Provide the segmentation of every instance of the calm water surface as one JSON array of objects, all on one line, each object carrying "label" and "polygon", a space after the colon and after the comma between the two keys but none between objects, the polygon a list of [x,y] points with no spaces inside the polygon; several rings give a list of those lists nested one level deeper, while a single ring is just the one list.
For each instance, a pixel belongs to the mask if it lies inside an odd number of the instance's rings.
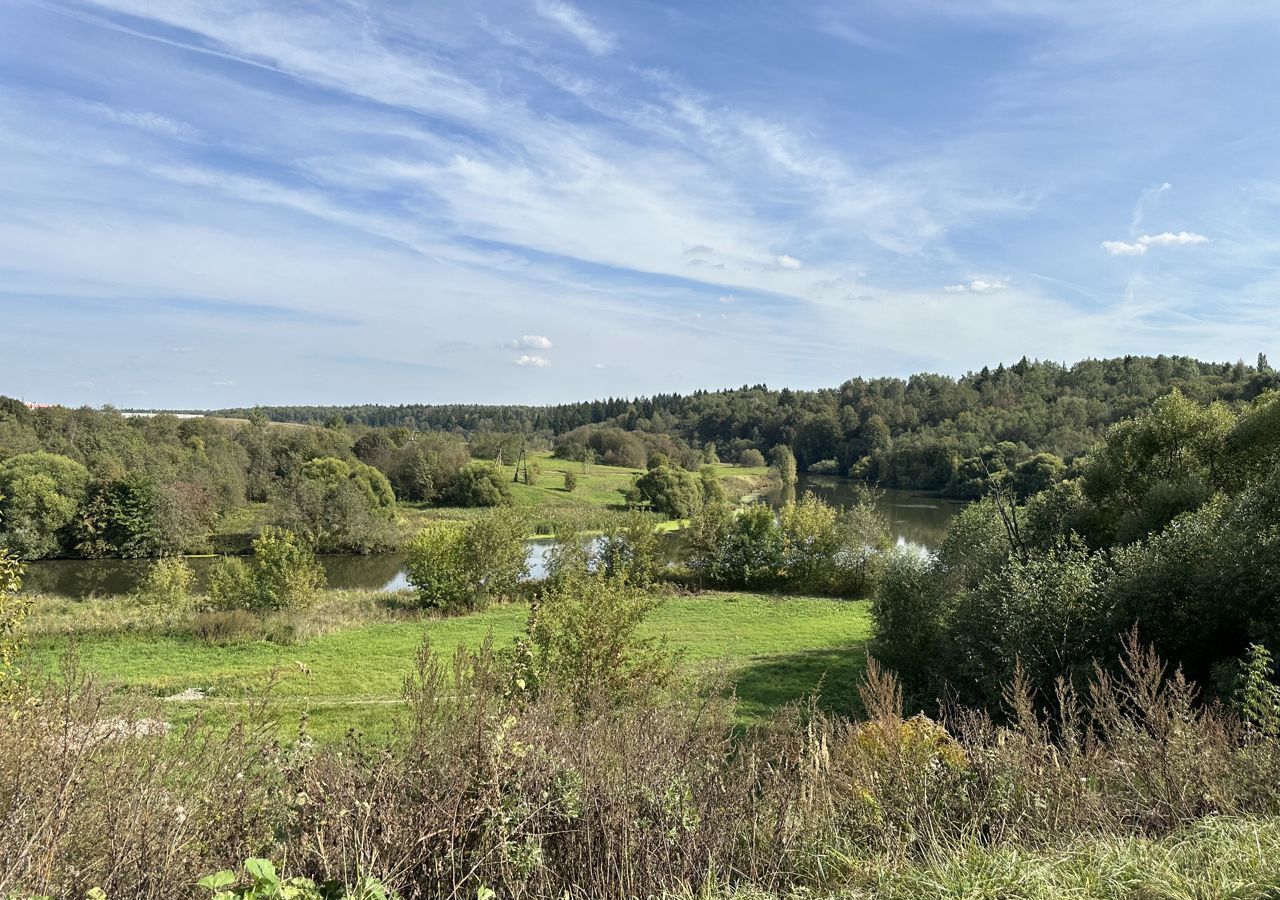
[{"label": "calm water surface", "polygon": [[[147,560],[50,560],[28,563],[22,590],[79,598],[127,594],[136,588],[150,566]],[[932,549],[939,544],[961,504],[930,495],[904,491],[886,491],[878,504],[897,542]],[[365,556],[325,556],[320,559],[332,588],[398,589],[408,587],[403,554],[391,553]],[[855,484],[839,478],[802,476],[796,488],[774,490],[763,498],[778,507],[800,492],[811,491],[833,505],[841,506],[856,502]],[[546,554],[554,541],[543,539],[528,542],[531,576],[538,579],[543,573]],[[213,558],[189,559],[202,589]]]}]

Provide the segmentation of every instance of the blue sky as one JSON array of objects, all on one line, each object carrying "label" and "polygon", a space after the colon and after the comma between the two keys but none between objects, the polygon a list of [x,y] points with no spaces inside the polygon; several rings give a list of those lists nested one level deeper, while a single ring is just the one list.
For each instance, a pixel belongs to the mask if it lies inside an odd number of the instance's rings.
[{"label": "blue sky", "polygon": [[0,0],[0,391],[40,401],[176,408],[298,402],[543,402],[766,382],[797,387],[833,386],[854,375],[961,372],[999,361],[1165,352],[1228,360],[1278,353],[1280,236],[1280,3],[1176,0],[873,0],[837,2],[511,0],[291,3],[245,0]]}]

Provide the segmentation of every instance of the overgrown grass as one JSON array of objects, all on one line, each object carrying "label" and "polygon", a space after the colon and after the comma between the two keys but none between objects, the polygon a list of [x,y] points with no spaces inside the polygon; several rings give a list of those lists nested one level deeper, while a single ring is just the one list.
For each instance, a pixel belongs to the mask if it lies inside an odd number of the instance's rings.
[{"label": "overgrown grass", "polygon": [[1102,900],[1138,900],[1142,898],[1260,898],[1280,897],[1280,818],[1243,819],[1211,817],[1193,823],[1159,840],[1128,836],[1094,837],[1067,842],[1065,846],[1048,850],[974,846],[948,854],[939,853],[934,861],[883,873],[869,895],[888,900],[1074,900],[1081,897]]},{"label": "overgrown grass", "polygon": [[[277,860],[289,875],[350,885],[374,877],[403,900],[453,900],[469,896],[556,900],[596,897],[774,898],[1064,900],[1079,898],[1276,898],[1280,893],[1280,744],[1274,716],[1197,703],[1195,689],[1132,636],[1115,676],[1100,669],[1080,692],[1064,683],[1052,710],[1037,704],[1024,678],[1008,687],[1008,717],[951,707],[941,722],[903,714],[901,690],[893,676],[869,664],[858,690],[865,715],[850,720],[805,703],[788,705],[753,728],[736,727],[724,698],[644,691],[633,702],[562,675],[571,671],[504,657],[489,640],[467,651],[465,634],[455,632],[457,652],[424,640],[404,681],[406,727],[396,742],[272,741],[271,704],[245,703],[227,716],[244,725],[227,729],[196,717],[183,730],[166,730],[167,703],[107,695],[83,674],[0,697],[0,895],[82,898],[98,887],[109,897],[198,897],[195,879],[257,855]],[[725,595],[674,600],[667,608],[688,647],[736,639],[741,652],[786,653],[836,626],[790,601]],[[482,625],[510,609],[447,622],[479,639]],[[866,610],[833,604],[855,622]],[[736,619],[743,627],[730,635],[717,623]]]},{"label": "overgrown grass", "polygon": [[[305,713],[316,736],[334,740],[354,728],[379,737],[389,734],[415,651],[426,631],[437,653],[450,654],[460,645],[477,646],[490,634],[501,647],[523,632],[527,611],[523,605],[501,606],[463,617],[442,618],[413,609],[408,594],[330,590],[318,606],[305,612],[268,617],[257,632],[226,643],[209,643],[190,632],[191,615],[156,619],[158,614],[120,600],[75,601],[38,596],[28,625],[33,663],[44,671],[56,671],[64,654],[73,647],[81,668],[117,685],[126,694],[165,698],[195,688],[206,696],[202,701],[173,703],[174,719],[183,720],[199,709],[227,713],[270,687],[271,704],[283,734],[294,731]],[[849,712],[871,625],[868,603],[742,593],[708,593],[668,597],[645,625],[644,634],[667,639],[670,648],[685,654],[688,672],[719,676],[736,687],[740,722],[755,722],[774,708],[823,688],[823,703],[832,710]]]},{"label": "overgrown grass", "polygon": [[[1159,839],[1113,835],[1076,837],[1050,849],[973,845],[934,851],[931,860],[896,862],[879,857],[853,863],[840,891],[831,895],[851,900],[875,898],[879,900],[1208,900],[1225,897],[1234,900],[1269,900],[1280,895],[1280,817],[1207,817]],[[723,895],[696,895],[702,900],[716,896],[728,900],[770,900],[774,895],[746,889]]]}]

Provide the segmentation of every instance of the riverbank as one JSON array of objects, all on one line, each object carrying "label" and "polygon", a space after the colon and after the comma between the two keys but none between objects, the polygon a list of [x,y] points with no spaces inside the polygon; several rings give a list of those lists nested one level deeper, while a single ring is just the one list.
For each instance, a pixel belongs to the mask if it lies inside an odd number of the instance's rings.
[{"label": "riverbank", "polygon": [[[321,740],[337,740],[353,728],[381,738],[395,732],[402,688],[424,635],[437,653],[449,655],[460,645],[476,646],[490,636],[499,648],[523,632],[528,607],[512,603],[462,617],[444,617],[415,608],[410,592],[329,591],[315,608],[300,613],[253,616],[202,618],[195,610],[155,610],[121,598],[87,601],[37,596],[27,626],[30,671],[53,674],[63,666],[70,650],[81,670],[111,683],[121,700],[160,700],[162,715],[177,723],[199,714],[229,721],[262,696],[282,735],[294,732],[305,715],[310,730]],[[759,594],[707,592],[693,595],[668,593],[643,628],[646,635],[665,639],[672,650],[684,654],[686,673],[693,679],[722,680],[736,692],[739,722],[756,722],[781,705],[822,689],[824,705],[836,710],[852,710],[854,686],[863,665],[871,624],[868,602]]]}]

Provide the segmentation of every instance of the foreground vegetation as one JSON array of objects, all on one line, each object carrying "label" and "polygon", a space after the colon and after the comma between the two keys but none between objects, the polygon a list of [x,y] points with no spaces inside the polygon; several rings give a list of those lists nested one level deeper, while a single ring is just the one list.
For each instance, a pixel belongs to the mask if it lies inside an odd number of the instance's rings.
[{"label": "foreground vegetation", "polygon": [[[861,688],[866,718],[853,721],[803,705],[786,708],[745,733],[734,731],[730,705],[713,699],[694,704],[662,688],[671,670],[625,663],[624,694],[578,678],[584,670],[563,641],[538,639],[526,654],[504,654],[486,643],[447,659],[426,643],[407,681],[404,741],[314,744],[305,736],[279,744],[251,709],[242,728],[214,728],[198,717],[167,736],[156,724],[160,709],[145,703],[123,709],[81,679],[7,700],[0,740],[0,892],[73,898],[100,887],[107,897],[202,896],[196,879],[225,869],[223,888],[262,878],[265,868],[247,858],[273,858],[287,876],[330,885],[325,896],[453,897],[676,896],[1028,897],[1275,896],[1280,835],[1280,745],[1273,719],[1197,705],[1192,688],[1135,645],[1121,679],[1102,678],[1061,717],[1036,714],[1031,696],[1012,686],[1013,718],[1003,726],[980,712],[956,709],[939,722],[904,716],[895,682],[872,666]],[[1274,704],[1276,689],[1257,684]]]}]

